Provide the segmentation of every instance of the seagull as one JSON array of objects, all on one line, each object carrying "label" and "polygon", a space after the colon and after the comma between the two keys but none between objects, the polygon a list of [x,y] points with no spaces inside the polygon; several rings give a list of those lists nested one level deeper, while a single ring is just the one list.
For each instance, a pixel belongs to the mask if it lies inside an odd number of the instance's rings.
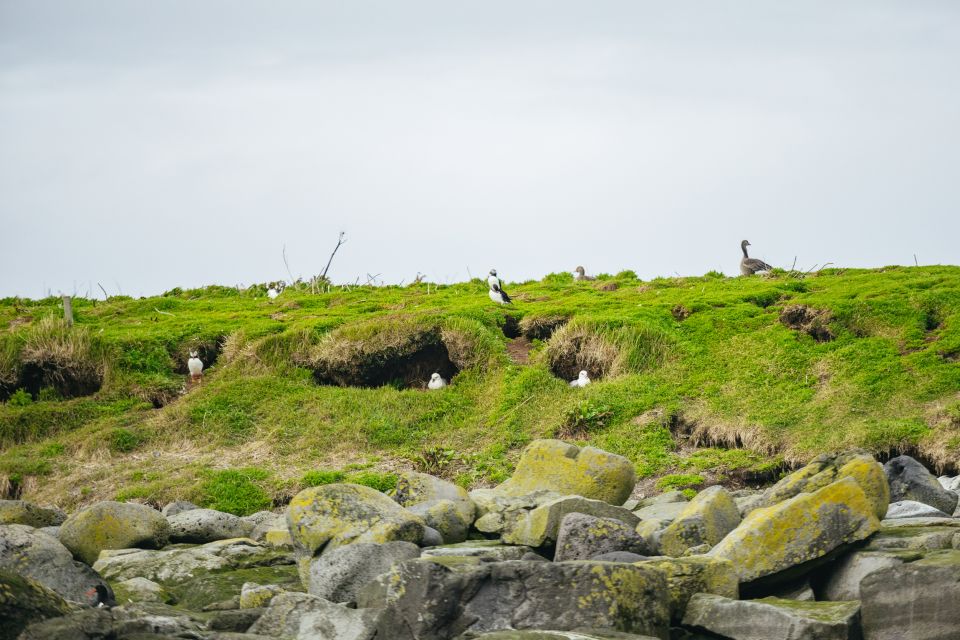
[{"label": "seagull", "polygon": [[591,381],[586,370],[581,370],[577,379],[572,381],[569,383],[571,387],[584,387],[590,384]]},{"label": "seagull", "polygon": [[441,389],[447,386],[447,381],[442,378],[439,373],[433,373],[427,385],[428,389],[434,390]]},{"label": "seagull", "polygon": [[751,246],[748,240],[742,240],[741,245],[743,256],[740,263],[741,274],[745,276],[753,275],[759,272],[767,272],[772,271],[773,267],[761,260],[749,257],[747,251],[746,247]]},{"label": "seagull", "polygon": [[574,280],[578,281],[589,280],[595,280],[595,277],[586,275],[585,270],[583,266],[578,266],[574,271]]},{"label": "seagull", "polygon": [[502,282],[497,275],[496,269],[491,269],[488,279],[489,291],[489,296],[491,300],[499,304],[507,304],[512,302],[512,301],[508,294],[502,289]]},{"label": "seagull", "polygon": [[190,373],[192,382],[198,382],[202,375],[204,365],[202,361],[200,360],[196,351],[190,351],[190,356],[187,363],[187,366]]},{"label": "seagull", "polygon": [[267,289],[267,295],[269,299],[275,299],[279,294],[279,290],[275,288],[271,287]]}]

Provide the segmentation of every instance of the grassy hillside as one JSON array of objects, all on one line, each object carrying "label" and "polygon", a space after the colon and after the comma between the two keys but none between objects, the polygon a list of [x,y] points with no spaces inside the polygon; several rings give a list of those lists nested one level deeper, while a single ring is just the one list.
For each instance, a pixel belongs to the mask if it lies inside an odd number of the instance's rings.
[{"label": "grassy hillside", "polygon": [[[422,283],[405,287],[335,287],[321,294],[289,289],[270,301],[263,288],[179,290],[148,299],[74,300],[75,327],[63,326],[58,300],[0,300],[0,491],[68,506],[99,499],[171,500],[178,497],[241,513],[280,503],[304,486],[346,478],[388,489],[397,470],[416,467],[473,486],[503,480],[522,446],[533,438],[559,436],[627,455],[643,478],[657,479],[660,487],[694,487],[705,481],[761,479],[820,452],[860,446],[881,454],[907,450],[944,469],[956,470],[960,457],[960,267],[889,268],[877,270],[829,270],[807,275],[779,273],[771,277],[727,278],[719,274],[643,282],[629,272],[576,284],[566,273],[507,287],[516,303],[504,309],[490,303],[483,281],[444,286]],[[188,385],[185,363],[190,349],[199,350],[208,367],[200,385]],[[453,376],[451,387],[432,393],[421,388],[434,370]],[[584,367],[595,383],[580,390],[566,384]]]}]

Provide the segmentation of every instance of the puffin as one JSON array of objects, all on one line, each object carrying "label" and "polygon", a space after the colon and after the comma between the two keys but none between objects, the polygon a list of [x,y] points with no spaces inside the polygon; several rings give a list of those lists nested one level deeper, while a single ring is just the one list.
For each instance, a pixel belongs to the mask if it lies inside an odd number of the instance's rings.
[{"label": "puffin", "polygon": [[441,389],[447,386],[447,381],[439,375],[441,374],[435,372],[432,375],[427,385],[428,389],[433,390]]},{"label": "puffin", "polygon": [[577,379],[573,380],[569,383],[571,387],[584,387],[590,384],[591,381],[586,370],[581,370]]},{"label": "puffin", "polygon": [[510,304],[512,301],[508,294],[502,289],[502,280],[498,277],[496,269],[491,269],[487,280],[489,287],[489,296],[492,301],[501,304]]},{"label": "puffin", "polygon": [[759,272],[767,272],[772,271],[773,267],[761,260],[749,257],[746,246],[751,246],[749,240],[742,240],[741,245],[743,256],[740,263],[741,274],[745,276],[753,275]]},{"label": "puffin", "polygon": [[191,382],[198,382],[201,378],[204,366],[202,360],[200,360],[196,351],[190,351],[189,358],[187,362],[187,366],[191,377]]}]

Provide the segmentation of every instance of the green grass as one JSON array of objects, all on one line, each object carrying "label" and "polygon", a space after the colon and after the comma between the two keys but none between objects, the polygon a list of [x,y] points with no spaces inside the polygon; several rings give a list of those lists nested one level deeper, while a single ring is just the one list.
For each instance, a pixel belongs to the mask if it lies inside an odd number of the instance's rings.
[{"label": "green grass", "polygon": [[[875,452],[908,451],[949,469],[960,459],[960,267],[891,267],[877,270],[830,269],[801,278],[782,273],[768,278],[725,278],[722,274],[641,281],[628,272],[576,284],[564,273],[509,286],[516,303],[504,309],[490,304],[482,280],[446,286],[333,287],[328,294],[289,289],[272,302],[257,288],[209,287],[142,299],[74,300],[75,327],[58,324],[59,300],[0,299],[0,473],[24,478],[25,495],[66,505],[117,496],[160,502],[186,496],[239,511],[283,500],[300,489],[336,476],[386,489],[399,469],[423,469],[469,487],[498,482],[509,475],[522,447],[533,439],[559,435],[630,457],[641,477],[711,473],[715,477],[764,478],[822,452],[861,446]],[[459,371],[449,388],[434,393],[407,387],[404,376],[420,376],[420,370],[398,367],[382,387],[318,385],[323,370],[360,383],[404,357],[442,349]],[[829,311],[833,341],[820,342],[779,322],[780,310],[795,303]],[[528,364],[514,364],[508,356],[503,328],[520,328],[533,340]],[[202,350],[208,365],[201,385],[188,387],[183,365],[190,349]],[[570,389],[568,370],[589,367],[595,383],[584,389]],[[20,392],[30,368],[45,367],[45,381],[36,393]],[[255,467],[268,475],[262,478],[239,472],[228,482],[217,474]],[[100,386],[92,395],[70,396],[92,379]],[[160,473],[155,480],[135,479],[137,473]],[[72,377],[57,379],[57,361]]]}]

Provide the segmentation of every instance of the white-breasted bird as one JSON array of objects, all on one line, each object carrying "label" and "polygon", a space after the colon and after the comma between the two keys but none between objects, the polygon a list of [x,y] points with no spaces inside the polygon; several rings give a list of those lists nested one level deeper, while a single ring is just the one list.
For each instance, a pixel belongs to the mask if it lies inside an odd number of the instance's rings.
[{"label": "white-breasted bird", "polygon": [[492,301],[501,304],[507,304],[512,302],[512,301],[508,294],[502,289],[502,281],[497,274],[496,269],[491,269],[488,278],[489,292],[489,296]]},{"label": "white-breasted bird", "polygon": [[271,287],[267,289],[267,297],[270,299],[274,299],[279,295],[280,291],[275,288]]},{"label": "white-breasted bird", "polygon": [[187,366],[193,382],[197,382],[201,378],[204,366],[202,360],[200,360],[196,351],[190,351],[190,356],[187,362]]},{"label": "white-breasted bird", "polygon": [[588,372],[584,370],[581,370],[577,379],[572,381],[569,383],[571,387],[585,387],[592,382],[588,376]]},{"label": "white-breasted bird", "polygon": [[441,389],[447,386],[447,381],[441,377],[439,373],[433,373],[427,385],[428,389],[433,390]]},{"label": "white-breasted bird", "polygon": [[741,245],[743,256],[740,263],[741,274],[745,276],[753,275],[759,272],[768,272],[772,270],[772,266],[759,259],[749,257],[746,247],[751,246],[748,240],[742,240]]}]

